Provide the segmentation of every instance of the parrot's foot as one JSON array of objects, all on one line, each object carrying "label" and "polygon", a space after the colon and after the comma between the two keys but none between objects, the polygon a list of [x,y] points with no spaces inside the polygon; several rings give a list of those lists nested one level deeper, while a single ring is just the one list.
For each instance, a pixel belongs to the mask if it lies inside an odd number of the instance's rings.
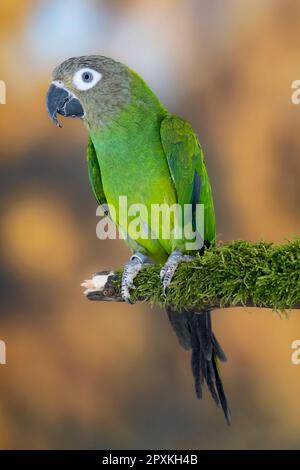
[{"label": "parrot's foot", "polygon": [[130,290],[135,288],[133,281],[136,276],[143,266],[143,265],[147,263],[148,259],[143,253],[137,252],[132,255],[128,263],[124,267],[122,278],[121,287],[121,293],[122,297],[126,302],[131,304],[133,303],[130,297]]},{"label": "parrot's foot", "polygon": [[187,255],[181,254],[180,250],[176,249],[170,255],[168,259],[163,267],[160,272],[160,277],[163,287],[163,293],[165,297],[166,295],[166,291],[170,284],[175,273],[179,263],[184,262],[190,261],[195,258],[194,257]]}]

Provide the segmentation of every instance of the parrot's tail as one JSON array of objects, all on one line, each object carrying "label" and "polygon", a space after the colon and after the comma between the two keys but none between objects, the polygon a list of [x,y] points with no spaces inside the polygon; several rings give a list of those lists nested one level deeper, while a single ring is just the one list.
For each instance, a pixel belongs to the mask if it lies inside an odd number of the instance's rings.
[{"label": "parrot's tail", "polygon": [[191,361],[191,365],[195,383],[195,389],[197,398],[202,399],[202,387],[205,379],[211,395],[217,405],[222,407],[227,423],[230,424],[230,411],[219,372],[218,365],[219,360],[223,362],[227,360],[225,354],[212,331],[211,322],[211,311],[205,311],[197,313],[191,311],[176,312],[169,308],[167,310],[170,322],[178,338],[180,344],[186,349],[192,349]]}]

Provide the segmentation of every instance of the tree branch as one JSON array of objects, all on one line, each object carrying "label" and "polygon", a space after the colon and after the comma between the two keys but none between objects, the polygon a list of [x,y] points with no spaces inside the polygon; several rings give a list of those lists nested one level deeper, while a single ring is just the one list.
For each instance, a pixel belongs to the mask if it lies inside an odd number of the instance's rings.
[{"label": "tree branch", "polygon": [[[193,261],[179,265],[165,298],[163,297],[159,274],[161,266],[157,265],[145,265],[136,278],[135,283],[136,288],[131,291],[132,300],[172,306],[175,310],[190,309],[196,310],[223,308],[240,306],[255,307],[264,307],[282,311],[287,309],[300,308],[300,240],[297,239],[282,245],[275,245],[263,242],[255,243],[240,241],[215,246],[206,250],[202,256],[197,256]],[[94,276],[85,294],[89,300],[114,301],[122,301],[120,294],[121,272],[111,272],[105,271]]]}]

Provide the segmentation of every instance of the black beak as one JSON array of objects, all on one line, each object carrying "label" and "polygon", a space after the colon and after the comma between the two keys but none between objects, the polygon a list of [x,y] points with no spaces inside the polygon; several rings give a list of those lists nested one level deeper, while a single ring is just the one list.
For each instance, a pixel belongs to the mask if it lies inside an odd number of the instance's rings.
[{"label": "black beak", "polygon": [[59,127],[61,126],[57,118],[57,113],[63,116],[68,117],[84,117],[84,111],[80,102],[74,95],[65,88],[52,83],[48,91],[46,101],[47,111],[52,121]]}]

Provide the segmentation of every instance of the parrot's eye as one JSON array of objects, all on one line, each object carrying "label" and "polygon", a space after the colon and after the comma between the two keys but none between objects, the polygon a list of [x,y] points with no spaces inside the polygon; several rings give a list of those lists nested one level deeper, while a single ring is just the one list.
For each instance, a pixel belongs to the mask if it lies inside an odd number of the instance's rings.
[{"label": "parrot's eye", "polygon": [[76,72],[73,78],[73,83],[77,89],[82,91],[87,90],[95,86],[99,81],[102,77],[102,75],[98,72],[94,70],[88,68],[84,68]]},{"label": "parrot's eye", "polygon": [[93,76],[90,72],[86,72],[82,74],[82,80],[87,83],[89,83],[93,80]]}]

